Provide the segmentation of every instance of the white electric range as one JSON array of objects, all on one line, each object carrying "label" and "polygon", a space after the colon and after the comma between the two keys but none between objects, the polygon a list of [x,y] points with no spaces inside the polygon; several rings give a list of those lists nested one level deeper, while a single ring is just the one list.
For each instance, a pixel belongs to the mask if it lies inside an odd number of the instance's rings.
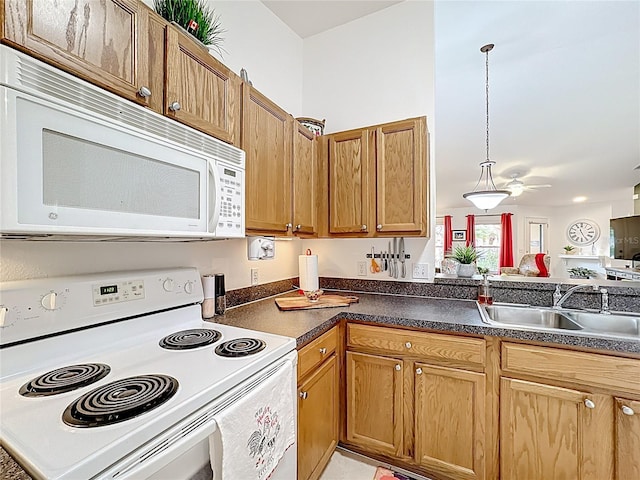
[{"label": "white electric range", "polygon": [[[0,283],[0,440],[4,448],[35,478],[57,479],[188,478],[209,468],[208,439],[216,428],[215,416],[283,367],[286,362],[296,363],[295,339],[202,321],[200,303],[204,298],[197,269],[178,269],[111,273]],[[295,479],[295,448],[290,448],[271,478]],[[290,389],[285,394],[296,395],[295,375]]]}]

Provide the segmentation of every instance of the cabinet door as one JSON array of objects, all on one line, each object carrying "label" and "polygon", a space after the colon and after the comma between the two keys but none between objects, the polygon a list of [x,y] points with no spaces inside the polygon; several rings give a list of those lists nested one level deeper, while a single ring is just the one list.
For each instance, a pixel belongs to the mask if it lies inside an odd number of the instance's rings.
[{"label": "cabinet door", "polygon": [[611,479],[613,475],[613,446],[612,397],[530,382],[503,378],[501,382],[500,404],[501,444],[501,480],[551,480],[555,479],[588,480],[602,480]]},{"label": "cabinet door", "polygon": [[375,210],[375,187],[374,183],[375,173],[370,157],[370,136],[368,130],[364,129],[333,134],[329,138],[329,234],[357,233],[363,235],[374,232],[376,228],[370,223],[374,220],[372,214]]},{"label": "cabinet door", "polygon": [[417,232],[426,231],[426,188],[428,184],[426,154],[426,122],[422,118],[396,122],[378,127],[375,132],[376,141],[377,219],[376,229],[379,233],[406,232]]},{"label": "cabinet door", "polygon": [[415,448],[416,462],[431,472],[461,480],[485,478],[485,454],[484,450],[485,422],[485,375],[456,369],[431,366],[415,363]]},{"label": "cabinet door", "polygon": [[167,62],[166,71],[166,83],[165,114],[183,123],[234,145],[239,142],[240,110],[240,79],[230,70],[207,52],[209,51],[170,24],[167,28],[166,51]]},{"label": "cabinet door", "polygon": [[616,480],[636,479],[640,478],[640,401],[635,401],[618,398],[615,399],[616,415]]},{"label": "cabinet door", "polygon": [[400,456],[402,451],[403,419],[402,409],[403,403],[402,373],[403,367],[402,360],[350,352],[346,353],[347,403],[347,425],[346,429],[347,441],[373,452],[396,456]]},{"label": "cabinet door", "polygon": [[338,378],[336,357],[334,354],[306,380],[298,388],[298,480],[317,479],[328,462],[338,442]]},{"label": "cabinet door", "polygon": [[317,228],[316,214],[318,206],[317,151],[317,143],[314,133],[296,121],[294,133],[293,172],[292,176],[293,180],[293,232],[297,234],[310,235],[316,234]]},{"label": "cabinet door", "polygon": [[[4,41],[60,68],[122,96],[145,105],[148,100],[137,93],[142,86],[148,87],[147,54],[147,36],[137,34],[146,31],[149,12],[143,5],[135,0],[104,0],[99,2],[94,0],[4,0]],[[150,94],[162,96],[162,91]]]},{"label": "cabinet door", "polygon": [[286,234],[291,226],[291,173],[293,134],[293,118],[270,100],[249,85],[243,83],[242,148],[246,153],[246,227],[251,233]]}]

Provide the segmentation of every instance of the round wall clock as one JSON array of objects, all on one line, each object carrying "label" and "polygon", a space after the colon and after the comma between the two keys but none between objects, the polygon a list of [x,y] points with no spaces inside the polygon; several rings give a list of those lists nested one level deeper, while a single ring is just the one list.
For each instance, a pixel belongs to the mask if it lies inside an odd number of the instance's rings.
[{"label": "round wall clock", "polygon": [[591,220],[585,219],[582,219],[571,222],[567,229],[567,237],[572,244],[580,246],[589,245],[597,241],[600,235],[600,230],[598,224]]}]

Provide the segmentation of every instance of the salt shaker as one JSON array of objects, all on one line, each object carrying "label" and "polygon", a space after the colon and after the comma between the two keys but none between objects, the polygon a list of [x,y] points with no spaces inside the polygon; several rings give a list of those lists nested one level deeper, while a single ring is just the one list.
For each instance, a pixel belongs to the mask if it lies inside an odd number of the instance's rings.
[{"label": "salt shaker", "polygon": [[208,319],[213,317],[215,313],[215,279],[214,275],[202,275],[202,282],[204,295],[204,299],[202,305],[202,319]]},{"label": "salt shaker", "polygon": [[225,285],[224,274],[215,274],[215,314],[220,315],[225,313],[226,307],[226,298]]}]

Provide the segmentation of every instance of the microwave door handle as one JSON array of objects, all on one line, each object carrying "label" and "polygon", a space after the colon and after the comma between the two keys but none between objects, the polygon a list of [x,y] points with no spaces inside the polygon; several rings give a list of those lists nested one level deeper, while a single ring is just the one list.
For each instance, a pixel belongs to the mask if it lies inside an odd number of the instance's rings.
[{"label": "microwave door handle", "polygon": [[214,161],[210,160],[208,161],[209,177],[209,186],[208,199],[210,216],[209,217],[209,233],[215,233],[220,214],[220,201],[219,197],[220,187],[220,180],[217,167]]}]

